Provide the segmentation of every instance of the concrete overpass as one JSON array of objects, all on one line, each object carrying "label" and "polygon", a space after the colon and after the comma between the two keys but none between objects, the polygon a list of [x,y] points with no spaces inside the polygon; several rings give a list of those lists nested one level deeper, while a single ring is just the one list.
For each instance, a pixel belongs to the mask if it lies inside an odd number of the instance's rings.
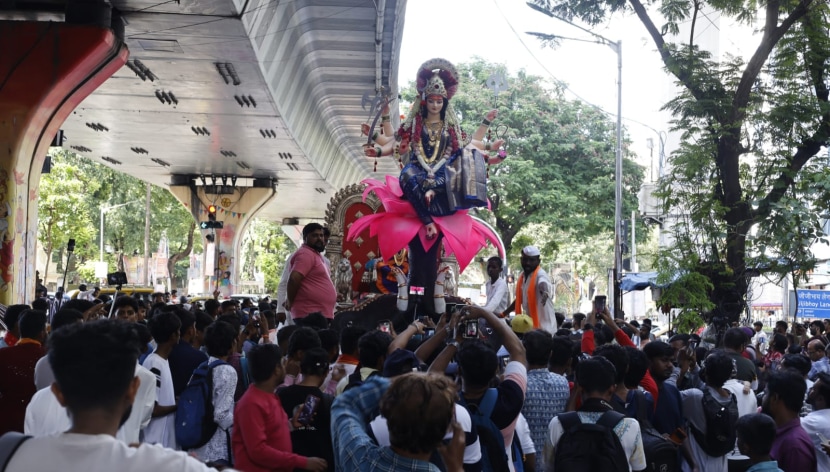
[{"label": "concrete overpass", "polygon": [[[8,303],[31,299],[34,279],[34,242],[36,238],[36,197],[40,167],[55,131],[62,128],[67,139],[62,145],[103,164],[172,190],[198,219],[207,203],[229,202],[226,211],[238,219],[218,237],[235,248],[249,218],[255,215],[277,221],[287,218],[321,218],[330,197],[337,189],[371,175],[373,162],[363,157],[358,125],[369,116],[364,97],[371,99],[381,87],[397,93],[397,69],[406,0],[112,0],[111,10],[99,0],[0,1],[0,50],[13,52],[0,59],[0,158],[6,188],[0,198],[3,249],[0,253],[0,301]],[[379,161],[379,174],[397,171],[392,160]]]}]

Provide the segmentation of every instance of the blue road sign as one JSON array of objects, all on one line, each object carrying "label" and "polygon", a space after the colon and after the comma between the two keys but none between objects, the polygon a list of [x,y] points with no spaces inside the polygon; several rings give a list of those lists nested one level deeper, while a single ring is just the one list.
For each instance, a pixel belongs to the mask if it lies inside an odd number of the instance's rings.
[{"label": "blue road sign", "polygon": [[830,318],[830,290],[797,290],[797,317],[810,318],[822,318],[820,319]]}]

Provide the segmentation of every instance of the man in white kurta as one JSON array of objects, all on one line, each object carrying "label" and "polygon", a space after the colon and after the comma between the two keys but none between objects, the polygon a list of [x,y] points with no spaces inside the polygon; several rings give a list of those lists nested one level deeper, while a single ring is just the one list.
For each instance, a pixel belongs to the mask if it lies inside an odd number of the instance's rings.
[{"label": "man in white kurta", "polygon": [[[547,274],[540,266],[540,250],[534,246],[528,246],[522,249],[521,263],[523,271],[517,282],[516,297],[512,305],[508,307],[507,312],[513,311],[517,314],[528,314],[534,322],[534,328],[542,329],[554,335],[558,329],[553,306],[552,294],[553,286]],[[530,301],[535,298],[535,305]]]},{"label": "man in white kurta", "polygon": [[488,259],[487,266],[487,271],[489,278],[486,284],[486,288],[487,300],[484,309],[501,317],[503,317],[508,306],[509,300],[508,288],[505,279],[501,277],[503,266],[501,258],[495,256]]}]

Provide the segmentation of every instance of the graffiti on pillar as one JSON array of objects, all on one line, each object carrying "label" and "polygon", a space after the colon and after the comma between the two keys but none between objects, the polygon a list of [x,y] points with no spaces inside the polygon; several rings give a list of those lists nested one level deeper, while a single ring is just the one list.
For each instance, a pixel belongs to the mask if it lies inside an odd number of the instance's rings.
[{"label": "graffiti on pillar", "polygon": [[222,297],[229,297],[233,292],[233,276],[235,268],[234,248],[236,232],[237,229],[235,224],[226,221],[223,229],[217,231],[216,234],[218,238],[219,250],[216,261],[217,261],[214,276],[216,287]]},{"label": "graffiti on pillar", "polygon": [[14,261],[14,244],[15,238],[14,229],[12,225],[12,216],[13,212],[12,207],[8,192],[9,188],[9,179],[8,172],[4,169],[0,169],[0,291],[4,292],[8,291],[13,277]]}]

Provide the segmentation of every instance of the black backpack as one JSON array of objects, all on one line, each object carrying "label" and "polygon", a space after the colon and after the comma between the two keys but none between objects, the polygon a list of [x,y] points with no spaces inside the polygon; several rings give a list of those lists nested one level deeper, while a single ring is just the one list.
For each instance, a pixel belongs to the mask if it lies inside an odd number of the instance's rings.
[{"label": "black backpack", "polygon": [[554,461],[554,470],[570,472],[629,472],[629,466],[628,459],[620,440],[614,431],[614,427],[626,417],[620,413],[612,410],[602,414],[597,423],[583,423],[580,418],[578,412],[559,413],[558,417],[563,429],[563,434],[557,443]]},{"label": "black backpack", "polygon": [[680,472],[681,468],[678,452],[678,446],[668,439],[662,436],[653,426],[648,419],[646,399],[644,393],[638,390],[633,390],[635,398],[638,402],[638,406],[637,419],[640,425],[646,463],[646,472]]},{"label": "black backpack", "polygon": [[504,440],[501,432],[492,420],[491,415],[498,397],[498,391],[494,388],[489,388],[481,399],[478,405],[468,404],[463,394],[459,395],[459,404],[467,409],[471,418],[472,428],[477,434],[480,444],[482,457],[481,462],[483,472],[509,472],[508,459],[504,444]]},{"label": "black backpack", "polygon": [[705,388],[703,392],[702,404],[706,427],[705,433],[691,425],[691,429],[697,443],[706,454],[713,457],[720,457],[733,450],[736,442],[736,424],[739,415],[737,405],[737,400],[734,394],[730,392],[730,403],[722,404],[714,399],[709,389]]}]

